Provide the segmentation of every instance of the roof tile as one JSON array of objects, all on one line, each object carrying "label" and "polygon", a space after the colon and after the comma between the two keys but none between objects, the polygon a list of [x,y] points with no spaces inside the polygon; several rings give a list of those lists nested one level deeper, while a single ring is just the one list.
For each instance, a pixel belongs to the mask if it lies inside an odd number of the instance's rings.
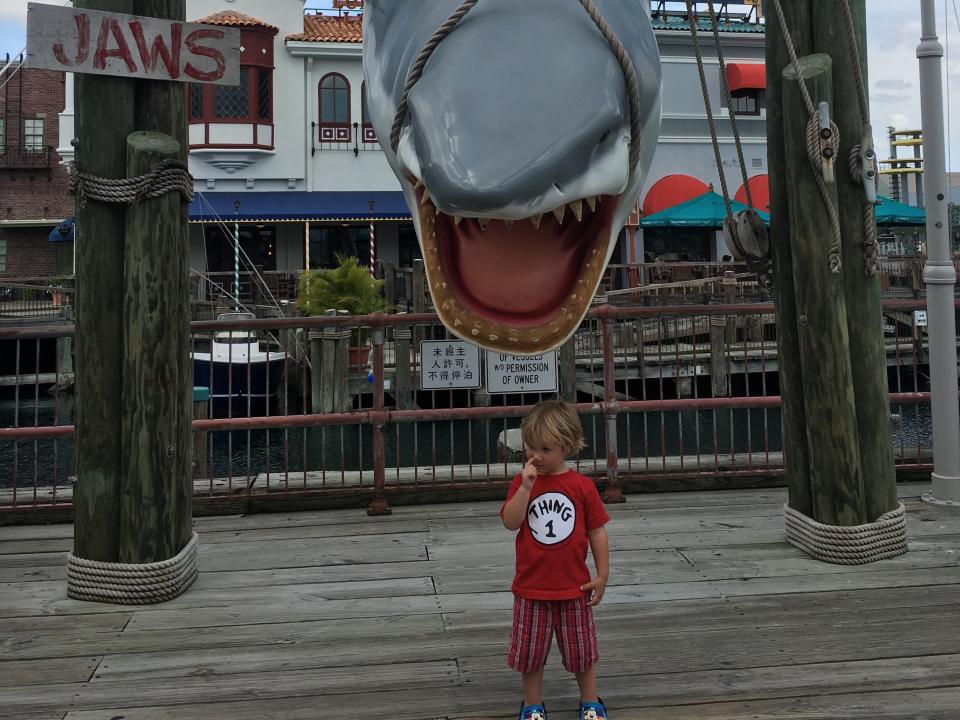
[{"label": "roof tile", "polygon": [[362,43],[362,17],[358,15],[352,16],[340,16],[306,15],[304,19],[304,32],[287,36],[286,41],[338,42],[347,43]]},{"label": "roof tile", "polygon": [[194,22],[204,24],[208,24],[226,26],[249,27],[262,27],[278,33],[279,28],[251,16],[231,10],[226,10],[209,15]]}]

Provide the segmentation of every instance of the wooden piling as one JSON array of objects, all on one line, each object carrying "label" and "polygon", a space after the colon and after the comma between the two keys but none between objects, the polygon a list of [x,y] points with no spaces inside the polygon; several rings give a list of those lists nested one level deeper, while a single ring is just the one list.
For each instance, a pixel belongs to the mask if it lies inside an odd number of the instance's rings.
[{"label": "wooden piling", "polygon": [[[798,74],[791,65],[782,72],[786,165],[794,168],[791,194],[789,198],[790,236],[802,377],[802,394],[807,417],[815,420],[806,426],[809,463],[809,479],[813,500],[814,520],[831,525],[856,525],[866,521],[861,467],[857,442],[856,411],[853,389],[846,306],[842,274],[832,274],[830,268],[830,246],[833,237],[829,217],[808,159],[806,132],[808,116],[797,81]],[[824,101],[832,104],[832,61],[828,55],[817,54],[800,58],[800,77],[806,84],[814,104]],[[836,186],[828,185],[829,201],[836,207]]]},{"label": "wooden piling", "polygon": [[411,340],[413,333],[412,328],[408,326],[396,326],[394,330],[395,352],[395,363],[394,396],[397,409],[413,409],[415,405],[411,361]]},{"label": "wooden piling", "polygon": [[[838,99],[831,108],[832,118],[839,128],[840,140],[837,167],[838,202],[843,240],[843,284],[847,309],[849,344],[856,408],[856,420],[859,450],[863,476],[867,521],[871,521],[897,507],[896,479],[891,434],[886,358],[882,327],[881,289],[878,275],[868,276],[865,272],[863,247],[865,239],[863,184],[852,177],[847,160],[853,147],[861,144],[863,123],[857,96],[855,69],[848,56],[846,35],[837,3],[832,0],[814,0],[813,25],[814,48],[816,52],[832,53],[834,59],[833,96]],[[865,0],[849,0],[865,87],[869,87],[867,75]]]},{"label": "wooden piling", "polygon": [[[108,562],[118,561],[118,528],[120,512],[121,402],[122,383],[123,305],[117,301],[123,294],[125,206],[88,200],[85,205],[78,204],[76,212],[76,294],[75,373],[76,403],[75,462],[77,481],[74,487],[74,554],[80,558]],[[75,83],[76,162],[79,169],[94,176],[118,179],[126,176],[126,138],[134,129],[134,81],[101,75],[76,74]],[[76,0],[75,7],[110,12],[133,13],[133,0]]]},{"label": "wooden piling", "polygon": [[[177,191],[152,199],[143,199],[129,206],[126,222],[124,316],[122,377],[124,381],[121,408],[121,520],[119,526],[119,561],[125,563],[152,563],[176,556],[190,539],[192,516],[191,426],[192,370],[189,365],[189,285],[186,223],[180,221],[183,199]],[[128,177],[144,175],[160,162],[181,157],[181,144],[165,134],[139,131],[128,136]]]},{"label": "wooden piling", "polygon": [[[801,368],[793,267],[790,244],[791,229],[788,208],[788,179],[794,174],[786,165],[784,143],[784,109],[781,73],[790,61],[785,41],[775,14],[771,12],[766,26],[767,118],[766,122],[769,193],[771,253],[775,278],[772,291],[776,307],[779,380],[782,398],[783,444],[790,507],[809,516],[813,516],[813,502],[809,482],[809,459],[805,433],[807,422],[802,396],[803,381]],[[806,3],[781,2],[798,54],[809,54],[812,49],[810,6]]]}]

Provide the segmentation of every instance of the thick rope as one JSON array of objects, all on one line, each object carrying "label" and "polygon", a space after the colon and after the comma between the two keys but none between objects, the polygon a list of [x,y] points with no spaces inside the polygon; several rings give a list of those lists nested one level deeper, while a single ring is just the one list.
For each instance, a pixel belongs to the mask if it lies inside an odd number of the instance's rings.
[{"label": "thick rope", "polygon": [[[872,134],[868,100],[863,75],[852,14],[848,0],[842,0],[841,5],[841,15],[848,54],[853,69],[862,124],[862,133],[866,137]],[[873,204],[869,202],[865,195],[863,216],[864,234],[864,272],[867,277],[874,277],[879,271],[878,248]],[[859,143],[851,147],[850,162],[850,172],[853,179],[866,187],[866,183],[870,181],[863,173],[862,148]]]},{"label": "thick rope", "polygon": [[[630,107],[631,140],[629,154],[630,174],[628,183],[635,179],[636,168],[641,152],[641,127],[640,86],[639,79],[632,61],[626,49],[606,22],[592,0],[578,0],[589,15],[612,49],[624,73]],[[401,132],[409,111],[408,97],[411,90],[419,80],[426,64],[432,54],[441,41],[447,37],[473,7],[477,4],[478,0],[465,0],[462,4],[433,34],[418,55],[416,60],[411,68],[403,90],[391,130],[391,147],[395,153],[398,149]]]},{"label": "thick rope", "polygon": [[179,192],[185,201],[190,202],[194,196],[194,186],[193,179],[184,163],[173,159],[166,159],[155,165],[146,173],[137,177],[114,179],[100,177],[83,172],[72,162],[68,165],[69,179],[68,189],[76,198],[79,207],[84,207],[88,199],[106,203],[133,204],[145,200],[159,197],[169,192]]},{"label": "thick rope", "polygon": [[785,525],[788,541],[816,559],[836,564],[857,565],[897,556],[907,553],[905,507],[901,502],[895,510],[881,515],[875,522],[854,526],[838,526],[822,524],[785,504],[784,509]]},{"label": "thick rope", "polygon": [[[838,275],[842,269],[841,250],[842,236],[839,216],[832,202],[823,173],[822,162],[823,156],[817,110],[806,86],[800,64],[788,25],[779,0],[773,0],[779,23],[809,118],[807,129],[807,148],[817,186],[830,220],[833,239],[829,254],[829,269],[831,274]],[[832,158],[836,159],[837,155],[836,149],[839,145],[839,130],[831,120],[832,137],[827,141],[833,149]],[[814,159],[814,144],[818,150]],[[811,133],[816,134],[816,138],[811,138]]]},{"label": "thick rope", "polygon": [[696,11],[692,4],[691,0],[685,0],[687,9],[701,87],[704,104],[710,130],[714,154],[720,180],[727,221],[732,228],[734,224],[733,211],[729,196],[719,145],[717,129],[711,105],[709,99],[709,92],[706,79],[698,33]]},{"label": "thick rope", "polygon": [[198,535],[194,532],[189,542],[175,557],[154,563],[136,564],[101,562],[77,557],[72,553],[68,554],[68,597],[79,600],[125,604],[152,604],[172,599],[183,593],[195,581],[198,571],[197,563],[199,543]]},{"label": "thick rope", "polygon": [[[726,64],[719,33],[719,22],[718,17],[714,10],[713,0],[708,0],[708,7],[711,17],[713,35],[720,67],[721,82],[729,111],[729,117],[743,185],[745,191],[748,208],[754,209],[754,205],[737,123],[736,114],[733,109],[733,98],[730,90]],[[695,20],[691,18],[691,26]]]}]

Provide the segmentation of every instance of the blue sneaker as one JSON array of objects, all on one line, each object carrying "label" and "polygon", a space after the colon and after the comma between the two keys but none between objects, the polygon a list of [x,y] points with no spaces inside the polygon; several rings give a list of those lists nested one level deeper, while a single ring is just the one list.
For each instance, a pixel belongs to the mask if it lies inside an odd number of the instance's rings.
[{"label": "blue sneaker", "polygon": [[608,716],[602,700],[598,699],[598,702],[583,702],[580,706],[580,720],[608,720]]},{"label": "blue sneaker", "polygon": [[546,708],[542,705],[529,705],[525,706],[521,703],[520,713],[518,720],[547,720]]}]

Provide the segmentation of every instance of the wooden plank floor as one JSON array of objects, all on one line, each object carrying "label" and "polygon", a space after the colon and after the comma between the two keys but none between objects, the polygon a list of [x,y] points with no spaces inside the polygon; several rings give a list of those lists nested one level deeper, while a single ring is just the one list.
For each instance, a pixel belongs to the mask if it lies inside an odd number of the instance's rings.
[{"label": "wooden plank floor", "polygon": [[[519,678],[503,664],[511,610],[512,536],[499,525],[496,502],[395,508],[393,516],[374,519],[354,510],[196,519],[202,550],[200,579],[184,596],[162,605],[138,608],[77,602],[65,597],[65,552],[71,548],[72,527],[65,525],[0,528],[0,717],[22,720],[368,720],[513,719],[519,699]],[[865,718],[943,720],[960,718],[960,514],[925,507],[918,499],[927,484],[899,486],[909,512],[910,553],[866,566],[844,567],[815,562],[785,543],[781,510],[785,491],[769,490],[630,495],[626,504],[611,507],[611,584],[597,614],[601,651],[600,686],[614,719],[757,720]],[[576,687],[553,649],[545,689],[551,718],[575,718]]]}]

